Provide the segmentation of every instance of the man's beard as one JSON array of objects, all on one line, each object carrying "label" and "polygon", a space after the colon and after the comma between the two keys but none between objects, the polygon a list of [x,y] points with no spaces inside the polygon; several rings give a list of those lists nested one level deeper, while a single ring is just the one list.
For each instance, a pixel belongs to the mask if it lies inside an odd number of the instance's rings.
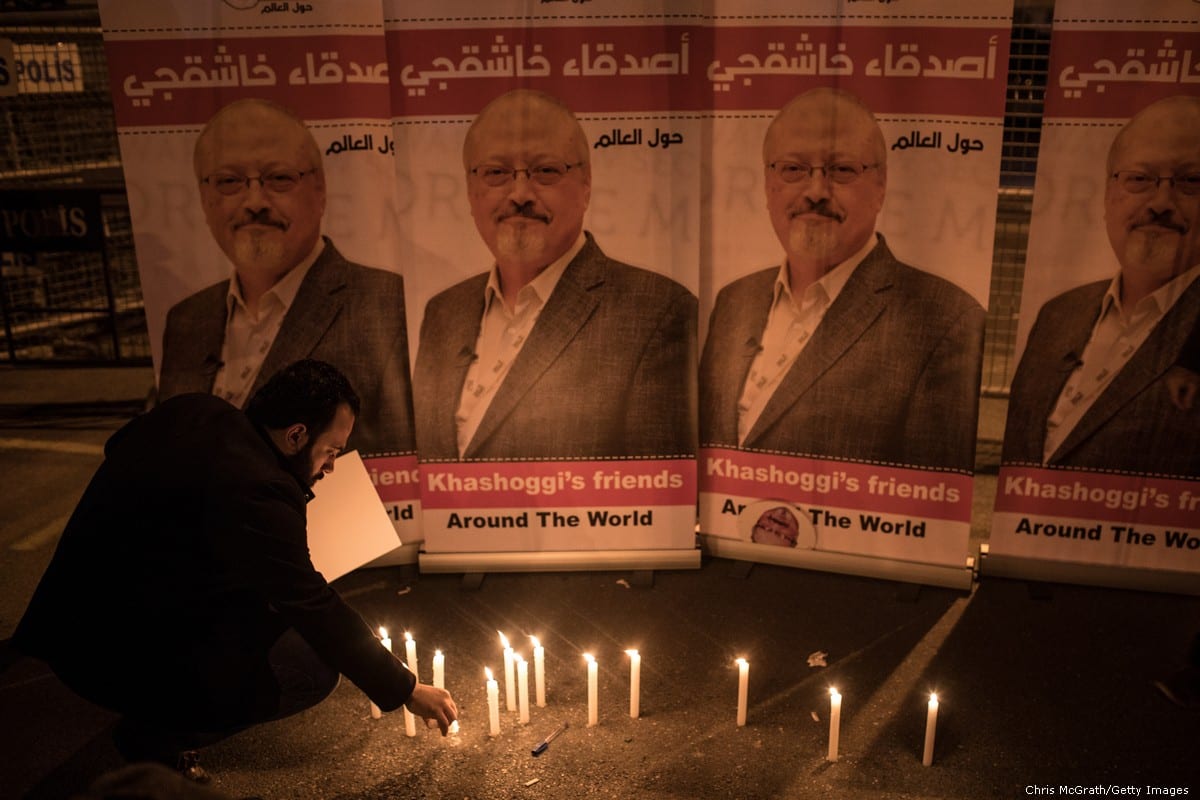
[{"label": "man's beard", "polygon": [[833,256],[839,245],[838,232],[834,226],[822,223],[810,223],[799,221],[793,221],[789,229],[789,253],[800,253],[808,260],[824,263]]},{"label": "man's beard", "polygon": [[1137,265],[1140,271],[1148,275],[1152,275],[1165,281],[1185,270],[1189,265],[1181,265],[1182,235],[1175,233],[1141,229],[1132,231],[1126,239],[1123,256],[1123,263]]},{"label": "man's beard", "polygon": [[281,268],[284,257],[284,246],[280,238],[265,231],[246,232],[242,231],[235,236],[234,245],[234,263],[239,266],[248,266],[274,273]]},{"label": "man's beard", "polygon": [[[788,211],[791,216],[788,232],[788,252],[803,254],[806,260],[824,262],[833,257],[840,247],[840,227],[845,218],[843,214],[837,212],[825,198],[814,202],[802,201],[802,208]],[[825,220],[812,219],[799,214],[820,214]]]},{"label": "man's beard", "polygon": [[530,257],[540,255],[546,248],[546,232],[545,225],[540,223],[531,224],[517,225],[501,224],[497,237],[497,248],[499,257],[508,260],[523,260]]},{"label": "man's beard", "polygon": [[324,477],[324,473],[320,471],[313,474],[312,447],[311,443],[296,453],[284,457],[287,465],[292,474],[308,488],[312,488],[318,480]]},{"label": "man's beard", "polygon": [[[549,215],[541,212],[532,200],[519,205],[514,204],[497,219],[496,255],[498,259],[518,261],[525,261],[531,258],[540,258],[547,246],[547,229],[550,219]],[[514,224],[507,222],[512,219],[525,221]]]}]

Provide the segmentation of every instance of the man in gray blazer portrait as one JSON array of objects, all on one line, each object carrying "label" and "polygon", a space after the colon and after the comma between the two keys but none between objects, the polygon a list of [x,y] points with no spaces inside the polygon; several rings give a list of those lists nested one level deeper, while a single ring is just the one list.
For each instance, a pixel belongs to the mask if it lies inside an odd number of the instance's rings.
[{"label": "man in gray blazer portrait", "polygon": [[1104,220],[1109,241],[1121,268],[1116,276],[1072,289],[1044,303],[1033,326],[1013,380],[1002,459],[1005,463],[1045,465],[1200,478],[1200,407],[1178,402],[1169,382],[1177,366],[1194,360],[1186,345],[1200,318],[1200,97],[1175,96],[1152,103],[1133,117],[1114,138],[1107,157]]},{"label": "man in gray blazer portrait", "polygon": [[513,90],[488,103],[469,128],[462,152],[469,200],[476,228],[495,260],[490,269],[434,295],[425,308],[414,375],[418,454],[422,461],[489,459],[524,460],[692,455],[695,451],[695,369],[697,300],[687,289],[667,277],[608,258],[583,224],[591,189],[590,149],[585,134],[572,113],[555,97],[529,90]]},{"label": "man in gray blazer portrait", "polygon": [[855,95],[824,87],[801,94],[784,106],[768,127],[762,149],[767,210],[785,256],[782,263],[735,280],[717,293],[700,367],[701,445],[907,466],[972,469],[981,360],[984,311],[976,301],[953,283],[898,261],[875,226],[887,189],[887,150],[883,135],[870,110]]},{"label": "man in gray blazer portrait", "polygon": [[365,455],[414,452],[403,279],[398,274],[349,262],[320,231],[327,196],[320,149],[303,121],[279,105],[260,99],[243,99],[221,108],[209,121],[195,143],[193,163],[206,221],[216,242],[232,264],[232,276],[183,299],[167,312],[158,389],[159,401],[188,392],[213,392],[240,408],[277,370],[304,357],[327,361],[345,373],[362,397],[363,412],[347,445]]}]

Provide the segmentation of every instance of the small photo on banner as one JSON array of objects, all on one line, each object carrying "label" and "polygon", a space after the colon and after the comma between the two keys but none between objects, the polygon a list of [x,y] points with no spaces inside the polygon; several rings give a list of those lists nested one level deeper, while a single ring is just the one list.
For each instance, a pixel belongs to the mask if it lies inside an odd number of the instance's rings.
[{"label": "small photo on banner", "polygon": [[[717,2],[706,74],[712,121],[711,188],[703,213],[711,221],[712,245],[702,266],[699,489],[700,530],[713,538],[783,547],[956,567],[966,565],[984,322],[995,228],[1012,5],[1006,0],[972,4],[970,17],[955,3]],[[758,523],[764,508],[785,510],[798,524]]]},{"label": "small photo on banner", "polygon": [[420,540],[404,285],[400,267],[387,56],[378,0],[313,0],[305,3],[195,2],[126,3],[104,0],[100,6],[118,133],[160,401],[185,392],[213,392],[241,408],[276,371],[303,357],[329,361],[348,376],[362,402],[347,448],[359,451],[403,542]]},{"label": "small photo on banner", "polygon": [[1138,20],[1130,20],[1125,3],[1061,0],[1056,4],[1048,84],[1017,342],[1018,363],[1012,383],[990,546],[992,554],[1019,558],[1192,573],[1200,570],[1200,273],[1200,4],[1153,2],[1139,4]]},{"label": "small photo on banner", "polygon": [[415,413],[426,553],[455,553],[694,549],[695,508],[697,304],[703,132],[690,100],[705,65],[696,58],[698,24],[685,16],[647,13],[639,3],[607,3],[601,13],[585,5],[492,3],[484,16],[475,2],[394,1],[383,4],[390,65],[397,182],[406,198],[401,238],[412,244],[408,256]]}]

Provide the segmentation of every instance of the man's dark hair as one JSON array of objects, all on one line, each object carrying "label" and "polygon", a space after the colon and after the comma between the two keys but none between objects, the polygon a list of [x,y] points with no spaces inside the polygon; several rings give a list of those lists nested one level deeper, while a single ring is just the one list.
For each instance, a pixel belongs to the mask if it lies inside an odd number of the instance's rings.
[{"label": "man's dark hair", "polygon": [[281,430],[297,423],[304,424],[312,437],[319,435],[329,427],[340,404],[347,404],[357,418],[360,407],[360,400],[348,379],[333,365],[314,359],[304,359],[294,363],[276,373],[250,399],[245,412],[255,424],[270,430]]}]

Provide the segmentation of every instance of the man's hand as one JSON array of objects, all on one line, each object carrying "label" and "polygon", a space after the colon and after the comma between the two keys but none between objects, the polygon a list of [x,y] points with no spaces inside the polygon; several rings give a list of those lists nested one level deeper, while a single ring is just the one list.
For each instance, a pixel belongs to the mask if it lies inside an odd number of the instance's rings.
[{"label": "man's hand", "polygon": [[429,727],[437,726],[441,731],[443,736],[447,735],[451,723],[457,720],[458,713],[456,705],[448,691],[417,683],[409,700],[405,705],[410,712],[425,719]]},{"label": "man's hand", "polygon": [[1170,398],[1173,404],[1182,411],[1188,411],[1192,409],[1195,403],[1200,386],[1200,374],[1180,366],[1173,366],[1166,375],[1165,379]]}]

